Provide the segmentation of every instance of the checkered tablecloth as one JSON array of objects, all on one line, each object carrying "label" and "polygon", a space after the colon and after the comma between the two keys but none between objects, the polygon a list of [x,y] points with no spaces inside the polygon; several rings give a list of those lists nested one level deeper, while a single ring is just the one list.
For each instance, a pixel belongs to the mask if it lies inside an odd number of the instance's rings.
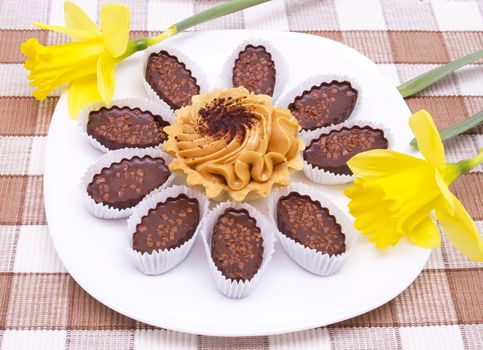
[{"label": "checkered tablecloth", "polygon": [[[54,350],[69,349],[300,349],[483,349],[483,264],[469,262],[447,242],[433,252],[427,265],[415,282],[394,300],[367,314],[327,327],[283,335],[248,338],[219,338],[183,334],[154,328],[118,314],[93,299],[74,282],[57,257],[49,237],[43,206],[43,165],[48,126],[59,96],[53,96],[39,102],[31,98],[19,48],[20,43],[31,37],[38,37],[41,42],[52,44],[66,40],[60,35],[36,30],[30,23],[34,21],[63,24],[63,0],[0,0],[0,342],[2,350],[43,349]],[[483,1],[375,0],[314,0],[308,1],[276,1],[199,26],[195,30],[236,28],[265,29],[304,32],[337,40],[360,51],[376,62],[382,71],[395,85],[431,68],[483,47]],[[483,60],[465,68],[407,102],[413,112],[423,107],[431,112],[440,128],[447,127],[483,109]],[[204,0],[133,0],[127,3],[131,7],[133,36],[139,36],[164,29],[169,24],[220,2]],[[483,170],[481,166],[456,181],[451,187],[476,221],[481,233],[483,229]],[[483,143],[483,129],[479,128],[446,143],[447,159],[452,162],[475,155]],[[78,0],[91,17],[97,18],[102,0]]]}]

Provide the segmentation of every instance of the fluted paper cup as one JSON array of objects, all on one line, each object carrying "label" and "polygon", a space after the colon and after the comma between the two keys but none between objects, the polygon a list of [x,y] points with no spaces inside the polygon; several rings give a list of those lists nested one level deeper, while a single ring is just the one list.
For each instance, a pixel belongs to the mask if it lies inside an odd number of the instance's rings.
[{"label": "fluted paper cup", "polygon": [[[274,252],[274,237],[273,233],[274,229],[270,222],[258,211],[253,207],[244,203],[237,203],[228,201],[219,204],[208,213],[203,222],[201,233],[211,275],[216,286],[226,297],[237,299],[246,297],[252,292],[271,259]],[[222,273],[216,266],[211,255],[211,243],[212,231],[218,217],[228,208],[241,209],[246,209],[251,217],[256,218],[257,225],[260,229],[263,240],[263,252],[262,263],[257,273],[249,280],[244,280],[238,281],[227,278]]]},{"label": "fluted paper cup", "polygon": [[263,46],[271,56],[275,64],[276,78],[272,99],[275,103],[280,96],[284,88],[287,84],[289,79],[289,67],[284,57],[271,42],[258,38],[250,38],[243,41],[234,49],[225,62],[221,70],[220,76],[224,88],[229,88],[233,87],[233,80],[232,82],[234,64],[238,57],[239,53],[245,49],[247,45],[259,46]]},{"label": "fluted paper cup", "polygon": [[[108,167],[114,163],[118,163],[124,159],[131,159],[137,156],[141,158],[145,156],[160,157],[164,159],[166,166],[168,166],[172,158],[158,148],[124,148],[119,150],[111,151],[105,154],[95,163],[86,169],[84,176],[82,177],[80,186],[81,194],[86,205],[91,214],[97,217],[107,219],[115,219],[128,217],[132,212],[133,207],[122,209],[115,208],[101,203],[96,203],[92,197],[87,192],[87,187],[92,181],[95,175],[101,172],[102,169]],[[174,178],[174,174],[172,172],[165,182],[160,186],[152,191],[151,193],[156,192],[170,185]]]},{"label": "fluted paper cup", "polygon": [[[146,99],[136,98],[130,98],[126,99],[117,99],[111,101],[110,106],[124,107],[128,107],[132,109],[138,108],[142,111],[148,111],[155,115],[159,115],[166,121],[172,124],[175,118],[174,111],[163,101],[154,101]],[[96,102],[85,107],[79,114],[79,125],[83,133],[91,145],[105,154],[111,150],[103,145],[96,139],[87,133],[87,126],[89,118],[89,114],[93,111],[97,111],[103,107],[110,108],[103,102]]]},{"label": "fluted paper cup", "polygon": [[200,93],[206,93],[211,89],[205,73],[199,65],[195,61],[182,51],[165,43],[160,43],[162,44],[155,45],[145,50],[143,54],[143,62],[141,66],[142,70],[143,84],[146,93],[149,99],[156,101],[164,102],[146,80],[146,69],[149,57],[153,53],[158,53],[161,51],[165,51],[174,56],[181,62],[184,63],[186,68],[191,71],[192,76],[196,78],[197,84],[200,88]]},{"label": "fluted paper cup", "polygon": [[[309,134],[306,134],[302,137],[306,146],[306,148],[309,147],[312,141],[317,139],[322,135],[327,134],[335,130],[340,130],[345,127],[350,128],[354,126],[359,126],[361,127],[368,126],[374,129],[379,129],[383,131],[385,137],[388,142],[388,149],[392,148],[394,145],[394,136],[390,129],[383,125],[372,121],[356,120],[358,121],[349,121],[315,130]],[[303,162],[303,171],[305,176],[312,182],[327,185],[336,185],[348,183],[353,181],[355,177],[354,175],[342,174],[337,174],[327,170],[321,169],[310,164],[304,159]]]},{"label": "fluted paper cup", "polygon": [[[270,217],[275,227],[275,234],[286,252],[295,262],[308,271],[314,274],[322,276],[328,276],[338,272],[349,257],[354,243],[357,236],[357,232],[348,216],[334,203],[320,192],[312,187],[299,183],[295,182],[285,188],[281,188],[273,191],[269,198],[268,204]],[[342,231],[345,235],[346,252],[336,255],[330,255],[305,246],[290,238],[278,230],[277,215],[277,206],[279,198],[287,195],[292,192],[296,192],[302,195],[307,195],[313,200],[317,201],[324,207],[328,209],[330,214],[336,218],[337,223],[341,225]]]},{"label": "fluted paper cup", "polygon": [[[347,120],[353,120],[359,115],[361,107],[364,102],[364,90],[362,84],[356,79],[347,75],[341,74],[321,74],[310,77],[297,85],[297,86],[282,96],[277,102],[277,106],[287,108],[294,101],[296,97],[301,96],[306,91],[310,91],[311,87],[318,86],[323,82],[329,83],[334,80],[340,82],[345,81],[350,82],[351,86],[358,92],[356,103],[352,111]],[[300,136],[305,139],[305,135],[310,135],[317,130],[304,130],[300,131]],[[314,137],[308,136],[310,139]]]},{"label": "fluted paper cup", "polygon": [[[127,221],[128,243],[128,253],[135,266],[143,273],[149,275],[156,275],[164,273],[175,267],[183,261],[191,250],[200,230],[202,220],[208,211],[209,201],[203,192],[186,186],[172,186],[158,192],[150,194],[141,201],[133,210],[132,214]],[[181,246],[164,250],[155,250],[151,253],[144,253],[134,250],[132,246],[132,239],[138,225],[144,216],[148,215],[150,210],[156,208],[159,203],[163,203],[169,198],[176,198],[179,194],[184,194],[190,198],[195,198],[198,200],[200,216],[200,221],[192,237],[188,240],[184,242]]]}]

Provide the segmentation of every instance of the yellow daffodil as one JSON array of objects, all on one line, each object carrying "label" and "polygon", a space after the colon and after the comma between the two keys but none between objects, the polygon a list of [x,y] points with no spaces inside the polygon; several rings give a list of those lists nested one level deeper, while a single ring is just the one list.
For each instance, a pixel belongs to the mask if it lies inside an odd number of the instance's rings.
[{"label": "yellow daffodil", "polygon": [[49,46],[42,46],[35,37],[22,44],[21,49],[22,53],[29,58],[25,60],[25,68],[30,70],[29,78],[31,86],[37,87],[32,96],[39,100],[44,99],[51,91],[64,84],[68,84],[68,103],[71,116],[76,116],[81,108],[88,103],[103,100],[108,103],[112,98],[115,86],[114,74],[115,66],[126,56],[136,52],[128,40],[130,16],[129,8],[120,4],[110,3],[103,5],[100,15],[100,30],[81,8],[70,2],[65,2],[64,6],[66,27],[36,23],[36,27],[70,35],[72,42],[64,44]]},{"label": "yellow daffodil", "polygon": [[429,248],[439,247],[441,241],[440,232],[433,219],[437,218],[445,234],[452,244],[471,260],[483,262],[483,243],[474,221],[457,198],[447,188],[456,178],[472,169],[483,161],[483,148],[475,158],[454,163],[445,163],[444,148],[437,129],[429,113],[423,110],[410,117],[409,124],[416,138],[420,150],[425,160],[394,151],[378,149],[360,153],[349,160],[348,165],[357,178],[352,186],[345,190],[345,195],[350,199],[349,206],[350,213],[355,217],[355,227],[363,234],[369,236],[369,240],[375,243],[377,248],[385,248],[396,243],[404,236],[420,247]]},{"label": "yellow daffodil", "polygon": [[76,117],[79,111],[87,104],[103,100],[108,104],[112,98],[115,88],[115,66],[124,59],[136,52],[141,51],[195,25],[269,1],[270,0],[233,0],[211,8],[182,20],[170,26],[167,30],[156,36],[132,41],[128,41],[130,14],[128,7],[114,3],[107,3],[102,6],[100,16],[100,30],[84,11],[70,1],[64,2],[65,27],[38,23],[34,23],[37,27],[69,35],[71,39],[71,43],[49,46],[42,45],[33,37],[21,45],[21,52],[28,57],[25,62],[25,68],[31,71],[28,77],[31,86],[37,87],[32,96],[39,100],[45,99],[49,93],[59,87],[67,84],[69,113],[72,117]]}]

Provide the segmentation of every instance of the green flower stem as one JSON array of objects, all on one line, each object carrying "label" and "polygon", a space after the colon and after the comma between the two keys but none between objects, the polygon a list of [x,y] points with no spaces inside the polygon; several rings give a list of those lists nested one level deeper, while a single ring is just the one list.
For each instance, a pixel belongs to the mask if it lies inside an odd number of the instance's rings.
[{"label": "green flower stem", "polygon": [[174,24],[169,27],[168,30],[155,37],[143,39],[149,47],[150,46],[156,44],[176,34],[199,24],[227,15],[270,1],[271,0],[233,0],[219,5],[189,17]]},{"label": "green flower stem", "polygon": [[167,30],[163,32],[159,35],[154,37],[142,39],[141,40],[145,41],[147,45],[147,47],[150,46],[154,45],[168,38],[177,34],[178,32],[177,28],[173,26],[170,26]]},{"label": "green flower stem", "polygon": [[195,15],[181,21],[175,24],[174,25],[179,32],[183,31],[189,28],[204,22],[211,20],[251,7],[270,1],[271,0],[232,0],[228,2],[214,7]]},{"label": "green flower stem", "polygon": [[[444,141],[449,139],[460,134],[469,130],[483,123],[483,110],[477,113],[459,124],[447,128],[439,131],[441,138]],[[418,147],[416,139],[410,140],[410,145],[416,148]]]},{"label": "green flower stem", "polygon": [[469,159],[460,161],[456,163],[456,164],[460,170],[461,174],[463,174],[468,172],[483,162],[483,148],[480,148],[480,153],[476,157]]},{"label": "green flower stem", "polygon": [[454,182],[457,178],[464,174],[468,172],[483,162],[483,148],[480,148],[480,153],[476,156],[470,159],[462,160],[456,163],[448,163],[445,168],[440,174],[441,174],[447,186]]},{"label": "green flower stem", "polygon": [[483,57],[483,49],[462,57],[449,63],[431,70],[416,77],[397,87],[401,95],[405,98],[413,95],[429,86],[458,69],[465,65],[473,62]]},{"label": "green flower stem", "polygon": [[211,20],[263,3],[270,1],[271,0],[230,0],[232,1],[216,6],[192,16],[170,26],[167,30],[156,36],[152,37],[139,39],[128,43],[128,47],[124,55],[119,59],[122,60],[130,56],[137,51],[142,51],[149,47],[165,40],[170,37],[175,35],[184,30],[204,22]]}]

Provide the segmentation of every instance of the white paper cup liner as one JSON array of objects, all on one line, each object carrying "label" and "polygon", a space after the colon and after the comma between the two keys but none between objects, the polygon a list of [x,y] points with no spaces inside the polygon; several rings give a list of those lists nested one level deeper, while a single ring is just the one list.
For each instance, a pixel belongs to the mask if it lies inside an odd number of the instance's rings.
[{"label": "white paper cup liner", "polygon": [[[97,217],[107,219],[115,219],[127,217],[131,214],[133,207],[122,209],[115,208],[101,203],[96,203],[92,197],[87,192],[87,187],[91,182],[93,178],[96,174],[100,173],[103,168],[109,167],[112,163],[117,163],[124,159],[130,159],[136,156],[141,158],[145,156],[158,157],[162,157],[165,161],[167,167],[171,161],[171,157],[158,148],[124,148],[109,152],[100,157],[98,161],[86,169],[84,176],[82,177],[80,186],[81,194],[87,207],[91,214]],[[169,186],[174,178],[174,174],[172,173],[161,186],[153,190],[151,193],[156,192]]]},{"label": "white paper cup liner", "polygon": [[313,200],[319,201],[321,205],[329,210],[330,214],[336,218],[337,223],[341,225],[342,231],[345,235],[346,251],[338,255],[330,255],[304,246],[283,234],[277,229],[275,234],[286,252],[295,262],[305,269],[314,274],[322,276],[329,276],[339,271],[350,254],[354,243],[357,238],[357,232],[348,216],[334,203],[320,192],[312,187],[299,183],[294,182],[286,188],[281,188],[273,191],[268,200],[269,214],[276,228],[278,227],[276,215],[277,215],[277,206],[279,198],[293,192],[297,192],[302,195],[307,195]]},{"label": "white paper cup liner", "polygon": [[[227,297],[237,299],[246,297],[252,292],[271,259],[274,252],[274,243],[275,239],[273,233],[274,229],[270,222],[259,212],[253,207],[247,204],[228,201],[219,204],[208,213],[202,224],[202,229],[201,233],[210,271],[214,282],[217,288]],[[259,270],[250,280],[240,281],[233,280],[226,277],[219,271],[214,262],[211,255],[211,240],[213,227],[218,217],[228,208],[241,209],[246,209],[251,217],[256,219],[257,225],[260,229],[263,240],[263,259]]]},{"label": "white paper cup liner", "polygon": [[[356,118],[360,111],[364,98],[364,90],[360,82],[355,78],[342,74],[322,74],[320,75],[316,75],[309,78],[300,83],[294,88],[281,97],[277,102],[277,106],[287,108],[294,101],[296,97],[301,96],[306,91],[310,90],[313,86],[317,86],[324,82],[330,83],[333,80],[342,82],[343,81],[348,81],[354,89],[358,91],[358,96],[353,110],[347,120],[352,120]],[[304,138],[306,134],[310,134],[318,130],[308,131],[303,130],[299,133],[302,138]]]},{"label": "white paper cup liner", "polygon": [[233,51],[225,62],[220,73],[220,78],[224,87],[229,88],[233,87],[232,77],[233,75],[233,68],[236,60],[240,52],[244,50],[247,45],[260,46],[264,46],[269,53],[270,53],[275,64],[276,76],[276,80],[272,99],[275,103],[280,96],[289,79],[289,67],[285,59],[271,42],[258,38],[249,38],[249,39],[242,41]]},{"label": "white paper cup liner", "polygon": [[[385,138],[387,139],[389,149],[394,146],[394,136],[390,129],[379,123],[361,120],[356,120],[352,121],[349,121],[315,130],[308,134],[303,135],[302,137],[307,148],[309,146],[312,140],[316,139],[322,135],[327,134],[334,130],[340,130],[345,127],[349,128],[353,126],[359,126],[361,127],[368,126],[374,129],[378,129],[383,130]],[[338,174],[312,166],[305,160],[303,160],[303,171],[305,176],[312,182],[327,185],[334,185],[343,184],[351,182],[355,179],[355,175]]]},{"label": "white paper cup liner", "polygon": [[187,69],[191,71],[193,77],[195,77],[198,85],[200,88],[200,93],[207,93],[210,89],[209,83],[205,73],[197,63],[183,52],[176,48],[172,47],[165,43],[160,43],[162,44],[155,45],[145,50],[143,54],[143,63],[141,66],[142,70],[143,84],[147,95],[149,99],[156,101],[160,101],[164,102],[148,83],[146,79],[146,67],[148,62],[149,56],[153,53],[157,53],[161,51],[165,51],[172,55],[177,57],[180,62],[184,63]]},{"label": "white paper cup liner", "polygon": [[[202,220],[208,211],[209,201],[202,191],[184,186],[173,186],[147,196],[133,209],[132,214],[127,221],[128,243],[128,252],[135,266],[143,273],[149,275],[156,275],[164,273],[175,267],[183,261],[190,251],[197,237],[200,230]],[[137,226],[141,221],[144,216],[148,214],[150,210],[155,208],[160,203],[164,202],[169,198],[174,198],[183,193],[190,198],[195,198],[198,200],[200,213],[200,221],[192,237],[188,240],[178,247],[165,250],[155,250],[151,253],[143,253],[136,251],[132,248],[132,238]]]},{"label": "white paper cup liner", "polygon": [[160,115],[163,119],[171,124],[174,122],[175,116],[174,111],[163,101],[154,101],[146,99],[136,98],[129,98],[125,99],[120,99],[112,100],[108,107],[104,102],[96,102],[85,107],[79,114],[79,125],[81,128],[83,133],[91,145],[102,152],[106,153],[110,151],[110,149],[103,145],[93,137],[87,133],[87,126],[89,115],[92,111],[96,111],[104,107],[108,108],[112,106],[122,107],[137,108],[141,109],[143,111],[148,111],[155,115]]}]

